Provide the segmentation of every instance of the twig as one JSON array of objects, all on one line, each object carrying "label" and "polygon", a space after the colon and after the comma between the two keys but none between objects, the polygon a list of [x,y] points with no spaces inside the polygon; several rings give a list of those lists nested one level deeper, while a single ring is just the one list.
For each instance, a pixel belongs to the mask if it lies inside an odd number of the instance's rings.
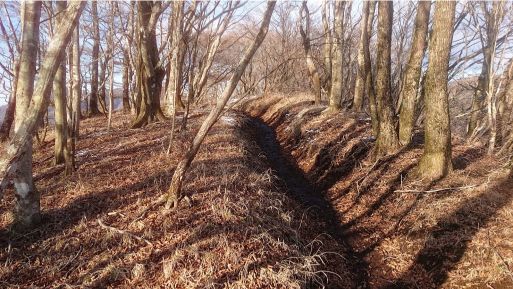
[{"label": "twig", "polygon": [[127,235],[136,239],[140,241],[142,241],[151,246],[153,246],[153,244],[149,241],[143,238],[131,233],[114,227],[106,225],[102,222],[101,218],[98,219],[98,224],[103,228],[114,232],[119,234],[126,235]]},{"label": "twig", "polygon": [[463,190],[476,187],[479,185],[468,185],[470,186],[454,187],[442,188],[438,189],[428,190],[420,190],[410,189],[400,190],[396,190],[393,192],[400,193],[433,193],[446,191],[450,191]]}]

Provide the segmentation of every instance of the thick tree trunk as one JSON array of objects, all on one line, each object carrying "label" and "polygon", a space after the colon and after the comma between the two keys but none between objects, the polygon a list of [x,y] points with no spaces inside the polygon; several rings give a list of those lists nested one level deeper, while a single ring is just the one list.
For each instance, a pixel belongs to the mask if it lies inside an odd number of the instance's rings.
[{"label": "thick tree trunk", "polygon": [[144,2],[142,1],[137,3],[138,11],[139,34],[138,37],[138,65],[136,73],[138,78],[138,93],[140,96],[140,108],[138,114],[132,124],[132,128],[139,128],[144,126],[159,119],[165,119],[160,106],[160,98],[162,87],[162,83],[165,71],[159,64],[158,50],[154,24],[150,23],[150,19],[153,19],[152,14],[152,7],[157,4],[150,2]]},{"label": "thick tree trunk", "polygon": [[307,1],[303,1],[301,10],[300,15],[301,13],[302,22],[304,22],[300,24],[300,33],[302,37],[302,42],[305,53],[305,57],[306,63],[308,70],[312,83],[315,97],[315,103],[320,105],[321,99],[321,94],[320,79],[319,74],[315,65],[311,51],[310,36],[310,15],[307,3]]},{"label": "thick tree trunk", "polygon": [[100,36],[98,18],[97,5],[97,1],[91,1],[91,7],[93,22],[93,44],[92,48],[91,77],[91,83],[90,81],[91,89],[89,101],[89,113],[92,115],[96,115],[100,114],[98,107],[98,94],[99,88],[98,84],[99,76],[99,54]]},{"label": "thick tree trunk", "polygon": [[186,173],[191,163],[195,157],[206,135],[222,113],[226,104],[233,93],[248,64],[266,36],[271,18],[276,2],[274,1],[267,1],[267,7],[259,31],[251,45],[246,50],[243,57],[238,64],[221,96],[218,100],[215,107],[203,122],[200,128],[196,134],[190,147],[178,164],[172,178],[170,187],[167,195],[166,208],[176,207],[181,197],[181,188]]},{"label": "thick tree trunk", "polygon": [[378,31],[377,56],[376,89],[376,105],[379,123],[379,129],[377,137],[375,153],[377,157],[390,154],[396,151],[399,146],[398,136],[395,127],[395,119],[392,106],[391,87],[391,47],[393,15],[393,2],[389,1],[381,1],[378,5]]},{"label": "thick tree trunk", "polygon": [[452,170],[451,151],[451,137],[447,87],[448,77],[448,69],[453,32],[453,28],[456,2],[448,1],[441,1],[435,3],[435,8],[433,24],[433,31],[430,39],[429,48],[429,61],[425,84],[425,97],[424,101],[425,105],[425,146],[423,155],[419,163],[418,170],[419,176],[428,179],[437,179],[444,176]]},{"label": "thick tree trunk", "polygon": [[[22,122],[26,116],[34,90],[34,83],[36,67],[37,54],[39,43],[39,24],[41,12],[41,2],[35,1],[27,1],[22,4],[22,37],[20,59],[20,66],[16,99],[15,125],[14,130],[15,134],[23,133]],[[40,205],[39,200],[40,196],[34,184],[32,173],[32,138],[27,138],[27,141],[23,144],[22,149],[25,153],[15,161],[16,171],[13,179],[15,190],[14,224],[15,228],[24,229],[40,222]]]},{"label": "thick tree trunk", "polygon": [[431,2],[429,1],[420,1],[418,4],[413,39],[410,55],[404,76],[402,89],[400,98],[399,139],[401,145],[407,145],[411,141],[415,117],[415,102],[417,98],[422,69],[422,63],[427,45],[427,39]]},{"label": "thick tree trunk", "polygon": [[[20,65],[17,99],[22,100],[32,97],[30,102],[18,102],[22,108],[25,108],[23,115],[16,123],[15,132],[7,148],[6,153],[0,157],[0,197],[8,183],[9,176],[13,176],[16,189],[15,222],[22,228],[32,226],[40,220],[40,203],[39,194],[33,185],[32,178],[28,178],[27,170],[31,170],[31,141],[40,121],[47,109],[53,81],[56,72],[64,57],[65,48],[69,41],[77,20],[86,2],[70,2],[68,8],[63,13],[63,18],[69,20],[61,22],[49,44],[45,57],[40,67],[37,83],[34,90],[35,57],[34,53],[38,50],[34,38],[39,22],[40,8],[41,2],[25,2],[21,5],[27,5],[23,18],[28,20],[24,21],[23,41]],[[28,94],[31,90],[33,93]]]},{"label": "thick tree trunk", "polygon": [[345,4],[347,4],[343,1],[336,1],[334,4],[334,20],[333,47],[332,61],[331,65],[332,69],[331,80],[331,92],[329,98],[329,103],[328,112],[336,112],[341,110],[342,106],[341,101],[342,101],[343,67],[342,63],[343,51],[343,44],[342,46],[344,32],[343,29],[343,19]]}]

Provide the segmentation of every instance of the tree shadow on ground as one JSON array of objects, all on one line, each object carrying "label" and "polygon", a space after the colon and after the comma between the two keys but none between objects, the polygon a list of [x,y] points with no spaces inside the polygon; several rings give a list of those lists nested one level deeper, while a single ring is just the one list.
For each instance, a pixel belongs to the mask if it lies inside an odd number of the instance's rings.
[{"label": "tree shadow on ground", "polygon": [[[415,259],[408,269],[398,278],[394,282],[394,284],[383,287],[388,289],[397,288],[406,288],[415,285],[415,280],[419,280],[419,276],[424,276],[425,280],[421,280],[422,283],[427,282],[431,288],[438,288],[442,286],[447,279],[449,274],[463,257],[469,244],[481,228],[485,227],[488,222],[493,219],[497,212],[511,201],[513,197],[513,181],[511,176],[502,182],[474,197],[466,200],[457,208],[451,213],[439,220],[435,226],[435,230],[428,233],[427,241],[424,246],[416,255]],[[491,196],[491,192],[497,192],[501,194],[499,198],[497,193]]]}]

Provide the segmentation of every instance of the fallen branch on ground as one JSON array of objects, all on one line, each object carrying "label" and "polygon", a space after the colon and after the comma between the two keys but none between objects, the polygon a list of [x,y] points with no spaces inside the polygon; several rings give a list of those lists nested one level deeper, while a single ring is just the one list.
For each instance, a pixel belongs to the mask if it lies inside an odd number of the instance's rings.
[{"label": "fallen branch on ground", "polygon": [[438,189],[428,190],[418,190],[412,189],[400,190],[396,190],[393,192],[400,193],[433,193],[447,191],[453,191],[462,190],[466,189],[473,188],[477,187],[477,185],[468,185],[470,186],[454,187],[442,188]]},{"label": "fallen branch on ground", "polygon": [[144,242],[151,246],[153,246],[153,244],[149,241],[143,238],[131,233],[114,227],[106,225],[102,222],[101,218],[99,219],[98,220],[98,224],[103,228],[119,234],[126,235],[127,235],[136,239]]}]

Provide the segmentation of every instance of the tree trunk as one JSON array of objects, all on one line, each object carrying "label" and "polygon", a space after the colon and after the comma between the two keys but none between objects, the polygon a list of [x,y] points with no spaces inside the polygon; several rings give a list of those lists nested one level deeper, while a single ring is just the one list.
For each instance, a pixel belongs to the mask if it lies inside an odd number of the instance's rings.
[{"label": "tree trunk", "polygon": [[[53,82],[54,110],[55,130],[54,161],[55,165],[65,163],[65,173],[67,174],[71,173],[71,157],[68,145],[67,101],[66,100],[66,65],[65,61],[62,61],[57,71]],[[54,25],[56,26],[60,25],[62,18],[62,13],[66,8],[66,2],[62,1],[56,1],[56,20]]]},{"label": "tree trunk", "polygon": [[426,73],[425,88],[425,119],[424,123],[425,127],[425,146],[423,155],[419,163],[418,170],[419,176],[429,180],[437,179],[444,176],[452,170],[451,151],[451,135],[447,87],[448,77],[448,69],[453,32],[453,28],[456,2],[450,1],[441,1],[435,3],[435,8],[433,24],[433,31],[430,38],[429,49],[429,60],[428,69]]},{"label": "tree trunk", "polygon": [[17,72],[14,77],[13,86],[13,91],[9,100],[7,108],[5,112],[4,118],[2,124],[0,128],[0,142],[2,142],[6,141],[9,137],[12,125],[14,122],[16,103],[16,96],[15,98],[17,77]]},{"label": "tree trunk", "polygon": [[335,18],[334,16],[333,50],[331,68],[332,66],[331,85],[331,93],[329,99],[329,103],[328,112],[336,112],[341,110],[343,73],[342,56],[343,58],[343,44],[342,46],[344,32],[343,29],[343,18],[345,5],[345,1],[336,1],[334,4],[334,10]]},{"label": "tree trunk", "polygon": [[99,51],[100,39],[99,24],[97,8],[97,1],[93,1],[91,2],[93,25],[93,44],[92,48],[91,77],[91,83],[90,81],[91,89],[89,101],[89,113],[92,115],[96,115],[100,114],[98,107],[98,95],[99,65]]},{"label": "tree trunk", "polygon": [[389,1],[381,1],[378,5],[378,36],[377,51],[376,92],[376,106],[378,115],[379,129],[377,137],[376,148],[375,152],[377,157],[390,154],[396,151],[399,146],[398,136],[395,127],[395,119],[392,106],[391,89],[391,46],[393,15],[393,2]]},{"label": "tree trunk", "polygon": [[166,204],[166,208],[177,207],[178,203],[181,198],[181,189],[184,178],[188,168],[195,157],[206,135],[222,113],[225,106],[235,89],[248,64],[266,36],[271,18],[276,2],[274,1],[267,1],[267,7],[259,31],[251,45],[247,49],[228,82],[228,83],[221,96],[218,100],[215,107],[203,122],[200,128],[196,134],[190,147],[178,164],[174,172],[168,192]]},{"label": "tree trunk", "polygon": [[411,48],[410,55],[404,76],[403,85],[400,98],[399,137],[400,145],[406,145],[410,143],[414,126],[415,110],[415,102],[417,97],[422,69],[422,63],[427,45],[427,39],[431,2],[429,1],[420,1],[418,4],[412,45]]},{"label": "tree trunk", "polygon": [[[369,35],[372,28],[373,17],[375,4],[375,1],[364,1],[363,6],[360,40],[357,59],[358,67],[355,83],[353,102],[353,109],[358,112],[362,110],[363,106],[363,101],[365,93],[368,89],[366,81],[369,73],[371,72],[367,70],[365,50],[368,50],[369,42],[370,38]],[[372,9],[372,15],[370,14]]]},{"label": "tree trunk", "polygon": [[302,22],[304,22],[300,24],[300,33],[302,37],[302,42],[305,53],[305,57],[306,63],[308,70],[312,83],[315,97],[315,103],[320,105],[321,98],[320,78],[315,65],[311,51],[310,36],[310,15],[307,3],[307,1],[303,1],[302,4],[301,13],[300,11]]},{"label": "tree trunk", "polygon": [[[14,133],[18,134],[23,132],[22,122],[26,116],[34,90],[34,83],[36,68],[36,64],[39,41],[39,24],[41,12],[41,2],[37,1],[28,1],[23,3],[22,14],[22,34],[20,60],[20,66],[16,99],[16,105]],[[25,153],[15,162],[16,170],[13,180],[15,189],[14,228],[24,229],[40,222],[40,205],[39,200],[40,196],[34,184],[32,173],[32,139],[30,136],[23,145],[22,149]]]},{"label": "tree trunk", "polygon": [[168,75],[171,93],[167,93],[168,97],[168,112],[175,112],[177,108],[184,110],[185,106],[182,100],[182,90],[183,66],[185,58],[185,41],[183,33],[184,19],[184,2],[180,1],[174,1],[173,6],[172,19],[170,23],[170,28],[172,31],[172,47],[170,48],[171,56],[171,68]]},{"label": "tree trunk", "polygon": [[331,46],[332,36],[330,29],[328,19],[329,11],[328,7],[329,3],[327,0],[323,0],[321,11],[322,20],[324,36],[323,51],[324,73],[324,77],[323,86],[325,87],[328,98],[331,94],[331,75],[332,71],[331,54],[332,44]]},{"label": "tree trunk", "polygon": [[[31,170],[31,145],[33,135],[47,109],[53,81],[56,72],[64,57],[64,53],[78,18],[86,2],[70,2],[68,8],[63,13],[63,19],[68,19],[60,24],[50,42],[44,59],[40,66],[37,83],[34,90],[35,54],[37,47],[34,37],[38,28],[41,2],[25,2],[21,5],[28,6],[22,19],[28,19],[24,22],[22,51],[21,56],[17,98],[20,102],[16,103],[24,109],[23,117],[18,118],[14,134],[7,148],[6,153],[0,157],[0,197],[8,183],[9,176],[13,175],[16,189],[15,221],[20,228],[29,227],[37,223],[40,218],[40,196],[33,186],[32,178],[28,176],[27,171]],[[32,97],[30,103],[22,101]]]},{"label": "tree trunk", "polygon": [[123,85],[123,93],[122,97],[123,105],[123,110],[126,114],[130,112],[130,78],[131,70],[130,72],[129,54],[130,53],[125,50],[123,52],[123,75],[122,79]]},{"label": "tree trunk", "polygon": [[164,75],[164,69],[159,64],[158,50],[154,24],[150,23],[150,19],[155,19],[152,16],[152,8],[155,3],[145,1],[137,2],[138,12],[139,33],[138,38],[138,65],[136,73],[138,78],[138,93],[140,96],[140,108],[137,116],[132,124],[132,128],[139,128],[144,126],[159,119],[165,119],[160,106],[160,97]]},{"label": "tree trunk", "polygon": [[71,141],[70,146],[72,154],[72,164],[71,166],[74,170],[76,167],[76,148],[79,136],[80,127],[81,109],[81,84],[80,61],[79,32],[79,26],[77,22],[77,26],[73,34],[72,45],[72,78],[73,76],[72,93],[71,118],[70,129],[71,133],[70,138]]}]

